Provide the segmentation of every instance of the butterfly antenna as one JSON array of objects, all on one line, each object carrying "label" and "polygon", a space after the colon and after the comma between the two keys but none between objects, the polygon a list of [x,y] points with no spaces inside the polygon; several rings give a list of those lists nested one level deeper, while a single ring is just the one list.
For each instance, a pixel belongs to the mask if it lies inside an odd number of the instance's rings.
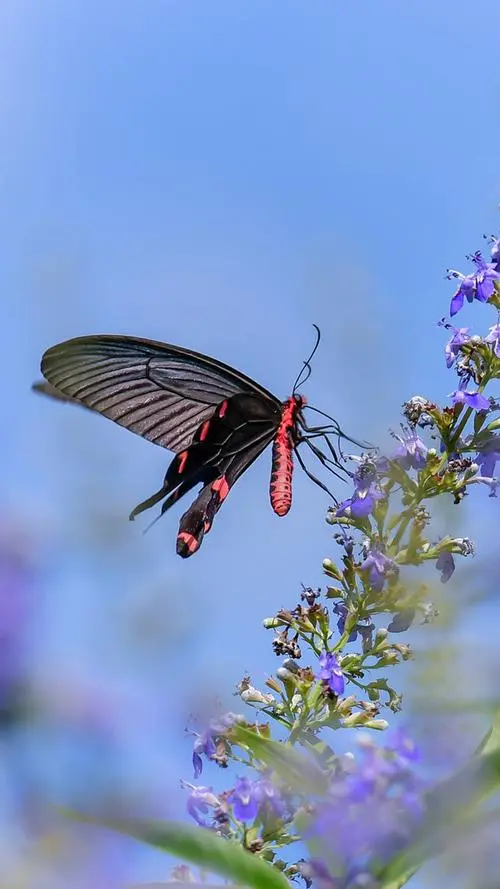
[{"label": "butterfly antenna", "polygon": [[315,324],[312,325],[316,331],[316,342],[307,360],[305,360],[292,388],[292,394],[295,394],[297,388],[305,383],[309,378],[312,373],[310,363],[316,352],[321,339],[321,333],[319,327]]}]

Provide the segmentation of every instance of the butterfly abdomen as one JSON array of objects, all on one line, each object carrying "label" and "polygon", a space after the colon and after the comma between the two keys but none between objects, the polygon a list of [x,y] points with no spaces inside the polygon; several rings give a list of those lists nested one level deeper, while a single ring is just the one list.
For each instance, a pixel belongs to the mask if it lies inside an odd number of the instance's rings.
[{"label": "butterfly abdomen", "polygon": [[270,498],[272,507],[276,514],[280,516],[286,515],[291,507],[292,495],[293,452],[297,415],[305,401],[299,396],[293,396],[284,402],[280,424],[274,438],[272,456],[272,467],[270,487]]}]

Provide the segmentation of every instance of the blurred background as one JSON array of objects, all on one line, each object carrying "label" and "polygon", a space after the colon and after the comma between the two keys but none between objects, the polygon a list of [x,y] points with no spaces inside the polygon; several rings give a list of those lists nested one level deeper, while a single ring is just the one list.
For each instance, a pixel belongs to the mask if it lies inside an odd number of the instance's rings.
[{"label": "blurred background", "polygon": [[[192,779],[191,742],[183,737],[188,713],[217,693],[233,711],[243,707],[231,696],[244,671],[259,685],[278,665],[260,621],[281,607],[294,607],[302,584],[322,584],[321,559],[336,554],[324,516],[329,500],[297,470],[291,514],[279,520],[269,508],[270,452],[257,461],[235,487],[197,556],[184,562],[174,555],[179,506],[144,536],[141,523],[126,521],[131,508],[159,487],[171,455],[99,417],[32,394],[43,350],[64,338],[91,333],[121,333],[163,340],[207,353],[242,370],[284,399],[314,342],[313,321],[324,334],[305,393],[354,436],[385,443],[400,421],[400,403],[417,393],[442,402],[456,384],[444,365],[445,334],[435,324],[446,313],[453,287],[444,277],[447,265],[468,271],[464,255],[484,246],[481,235],[500,229],[498,6],[491,0],[465,4],[360,0],[356,3],[247,0],[118,0],[5,0],[0,6],[0,328],[2,332],[0,471],[0,870],[2,887],[109,889],[167,877],[171,862],[131,841],[61,823],[50,807],[53,803],[161,817],[185,817],[179,778]],[[420,720],[457,701],[462,708],[460,729],[447,737],[458,759],[472,750],[482,734],[471,714],[478,694],[492,697],[499,665],[493,636],[498,506],[478,489],[462,507],[439,515],[437,529],[480,541],[477,559],[462,566],[451,595],[465,607],[445,609],[441,625],[408,634],[415,649],[440,655],[401,670],[400,680]],[[484,334],[493,317],[477,305],[459,317]],[[228,778],[212,769],[203,783],[225,786]],[[442,649],[442,629],[453,630],[453,647]],[[419,886],[435,885],[425,873]]]}]

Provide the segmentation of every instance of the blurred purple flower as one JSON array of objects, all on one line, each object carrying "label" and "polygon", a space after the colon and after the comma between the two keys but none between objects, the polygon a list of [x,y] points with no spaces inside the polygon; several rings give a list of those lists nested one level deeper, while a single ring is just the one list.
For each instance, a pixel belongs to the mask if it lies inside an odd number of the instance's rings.
[{"label": "blurred purple flower", "polygon": [[[372,634],[375,626],[372,622],[368,623],[358,622],[352,630],[349,637],[348,642],[352,642],[356,640],[359,634],[363,641],[364,646],[372,647]],[[340,616],[337,622],[337,628],[341,636],[344,633],[346,620],[348,613],[348,607],[342,602],[338,602],[333,605],[332,612]]]},{"label": "blurred purple flower", "polygon": [[474,462],[478,464],[481,469],[481,475],[484,477],[494,479],[496,464],[500,459],[500,436],[496,435],[492,435],[488,440],[481,448],[474,460]]},{"label": "blurred purple flower", "polygon": [[450,268],[447,273],[448,279],[455,278],[461,282],[451,300],[450,309],[450,316],[454,316],[463,306],[465,298],[470,304],[475,299],[481,302],[487,302],[494,293],[494,280],[500,279],[500,273],[492,263],[487,263],[483,258],[480,252],[476,252],[471,258],[476,267],[476,271],[468,276]]},{"label": "blurred purple flower", "polygon": [[418,747],[408,734],[403,729],[399,728],[393,734],[389,744],[387,744],[387,749],[395,755],[402,767],[420,760],[420,751]]},{"label": "blurred purple flower", "polygon": [[181,785],[184,789],[188,789],[190,792],[187,802],[187,809],[192,818],[201,826],[206,827],[211,826],[201,816],[207,814],[211,809],[215,810],[221,808],[221,801],[213,792],[212,787],[197,786],[185,781],[181,780]]},{"label": "blurred purple flower", "polygon": [[307,889],[314,885],[318,889],[343,889],[345,886],[345,881],[333,877],[325,863],[319,859],[313,858],[299,862],[298,867],[300,873],[306,885]]},{"label": "blurred purple flower", "polygon": [[468,334],[469,330],[468,327],[457,328],[450,326],[454,330],[454,334],[446,344],[445,348],[446,364],[448,368],[451,368],[460,352],[461,346],[469,341],[470,338]]},{"label": "blurred purple flower", "polygon": [[324,651],[320,656],[319,663],[320,668],[316,676],[317,679],[321,680],[327,684],[331,692],[337,696],[344,693],[345,683],[342,671],[336,656],[332,653]]},{"label": "blurred purple flower", "polygon": [[493,351],[497,358],[500,358],[500,324],[496,324],[490,327],[489,333],[485,338],[485,342],[493,346]]},{"label": "blurred purple flower", "polygon": [[386,556],[378,548],[373,548],[368,551],[364,560],[360,566],[361,570],[368,572],[369,581],[374,590],[380,592],[383,588],[385,581],[388,576],[395,576],[399,573],[399,569],[394,561]]},{"label": "blurred purple flower", "polygon": [[223,766],[227,765],[225,756],[218,753],[216,740],[224,736],[226,731],[236,722],[244,720],[244,717],[230,712],[215,717],[210,720],[207,728],[201,734],[188,729],[188,733],[195,736],[192,759],[195,780],[201,775],[203,767],[202,755],[206,756],[208,760],[213,760],[217,761],[219,765]]},{"label": "blurred purple flower", "polygon": [[364,867],[368,870],[370,862],[376,860],[386,861],[410,842],[423,814],[423,782],[413,769],[419,754],[414,744],[401,731],[387,748],[379,748],[367,738],[363,741],[360,757],[345,757],[343,767],[333,780],[326,801],[319,804],[311,821],[309,835],[314,836],[315,844],[325,862],[331,861],[343,865],[345,873]]},{"label": "blurred purple flower", "polygon": [[490,239],[491,247],[491,259],[494,266],[497,271],[500,271],[500,238],[496,238],[492,235]]},{"label": "blurred purple flower", "polygon": [[257,814],[259,807],[259,800],[255,790],[255,785],[247,777],[237,779],[234,789],[230,793],[228,797],[228,801],[233,807],[233,812],[236,819],[240,821],[253,821]]},{"label": "blurred purple flower", "polygon": [[404,430],[404,436],[393,435],[400,443],[393,458],[393,460],[399,463],[406,470],[412,469],[419,470],[425,468],[428,449],[424,443],[414,430]]},{"label": "blurred purple flower", "polygon": [[464,404],[473,409],[479,411],[485,411],[490,409],[491,405],[490,400],[478,392],[472,392],[459,389],[451,393],[450,396],[454,405],[460,404]]},{"label": "blurred purple flower", "polygon": [[354,474],[354,482],[355,490],[353,496],[343,501],[335,511],[336,516],[345,516],[348,509],[351,516],[361,518],[368,516],[374,508],[376,502],[385,496],[378,486],[379,479],[383,470],[387,464],[387,460],[375,461],[371,458],[363,458]]},{"label": "blurred purple flower", "polygon": [[272,781],[268,777],[264,776],[255,782],[256,784],[254,792],[259,800],[260,806],[260,811],[271,813],[274,817],[281,818],[285,815],[286,808],[284,800],[280,792]]},{"label": "blurred purple flower", "polygon": [[280,819],[284,814],[285,808],[284,802],[278,790],[268,777],[263,776],[252,782],[246,777],[238,778],[234,788],[227,797],[228,801],[233,807],[233,812],[236,819],[243,822],[256,820],[257,814],[266,812]]},{"label": "blurred purple flower", "polygon": [[436,569],[441,572],[441,583],[445,583],[450,579],[454,572],[455,568],[455,563],[453,555],[451,552],[443,550],[439,555],[436,561]]},{"label": "blurred purple flower", "polygon": [[412,625],[416,612],[414,608],[406,608],[395,613],[387,628],[391,632],[404,632]]},{"label": "blurred purple flower", "polygon": [[215,754],[216,750],[215,744],[210,733],[206,731],[200,735],[197,735],[194,743],[192,761],[193,762],[194,778],[196,779],[201,775],[203,767],[203,762],[201,754],[205,755],[208,759],[212,759]]}]

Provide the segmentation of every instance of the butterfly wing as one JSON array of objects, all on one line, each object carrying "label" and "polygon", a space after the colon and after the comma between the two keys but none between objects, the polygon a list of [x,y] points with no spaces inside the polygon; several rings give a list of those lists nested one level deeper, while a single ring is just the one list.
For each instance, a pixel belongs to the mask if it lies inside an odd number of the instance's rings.
[{"label": "butterfly wing", "polygon": [[48,383],[68,400],[73,400],[105,416],[155,444],[178,453],[189,446],[198,430],[215,412],[220,403],[236,394],[251,393],[277,411],[281,410],[280,402],[272,394],[249,378],[228,366],[204,355],[172,345],[133,337],[100,335],[72,339],[50,348],[42,357],[41,370]]},{"label": "butterfly wing", "polygon": [[74,402],[100,413],[152,442],[175,452],[161,489],[134,509],[131,518],[163,500],[162,514],[197,484],[203,485],[197,497],[181,518],[177,540],[177,552],[184,558],[196,552],[233,484],[273,439],[281,421],[282,405],[272,394],[246,376],[224,364],[201,354],[167,344],[123,336],[92,336],[69,340],[50,349],[43,355],[41,368],[47,383],[35,384],[34,388],[60,400]]},{"label": "butterfly wing", "polygon": [[[162,506],[162,514],[185,493],[197,484],[202,482],[202,488],[195,500],[181,518],[177,540],[177,553],[183,557],[188,557],[198,550],[205,534],[211,529],[214,518],[238,478],[254,461],[275,436],[278,418],[268,403],[251,394],[241,394],[232,397],[220,405],[215,415],[203,424],[189,448],[176,455],[169,468],[165,480],[164,494],[169,495]],[[141,505],[134,512],[141,511]]]}]

